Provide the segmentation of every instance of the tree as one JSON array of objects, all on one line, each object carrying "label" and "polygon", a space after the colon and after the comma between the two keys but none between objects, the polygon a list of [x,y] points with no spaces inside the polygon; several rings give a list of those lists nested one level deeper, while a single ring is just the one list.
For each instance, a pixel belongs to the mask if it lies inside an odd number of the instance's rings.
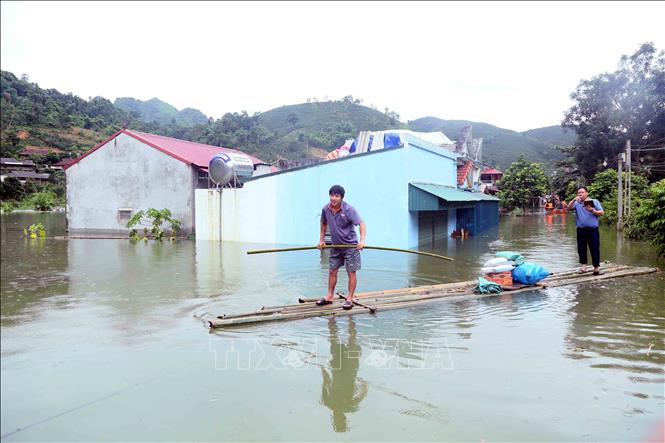
[{"label": "tree", "polygon": [[529,162],[524,155],[520,155],[517,160],[510,165],[497,185],[501,190],[499,194],[501,201],[501,206],[509,210],[516,208],[524,208],[538,198],[545,194],[548,188],[548,180],[541,163]]},{"label": "tree", "polygon": [[0,184],[0,196],[3,201],[8,200],[20,200],[23,196],[25,192],[23,186],[18,178],[14,177],[8,177]]},{"label": "tree", "polygon": [[291,124],[294,129],[296,125],[299,120],[299,119],[298,115],[294,113],[290,113],[287,117],[286,121]]},{"label": "tree", "polygon": [[[602,221],[611,224],[616,224],[618,216],[617,211],[618,205],[617,190],[617,170],[613,169],[607,169],[607,170],[597,173],[588,187],[590,197],[600,201],[605,212],[605,216],[601,218]],[[649,185],[647,179],[641,176],[631,173],[631,214],[634,214],[637,208],[640,204],[640,199],[648,197]],[[625,225],[631,225],[631,220],[627,219],[623,221]],[[570,191],[567,195],[570,199],[576,194]],[[628,174],[623,171],[622,175],[624,180]]]},{"label": "tree", "polygon": [[634,222],[628,230],[628,235],[633,238],[647,238],[656,246],[657,252],[661,257],[665,257],[665,211],[662,210],[665,206],[665,178],[658,182],[654,183],[649,190],[648,198],[641,200],[639,207],[635,212]]},{"label": "tree", "polygon": [[[566,113],[562,125],[575,131],[578,139],[568,154],[571,164],[575,166],[576,172],[590,179],[599,169],[605,160],[609,164],[615,164],[617,156],[624,149],[626,141],[630,140],[636,148],[654,146],[665,137],[665,50],[657,51],[653,43],[649,42],[643,44],[632,56],[621,56],[618,68],[615,72],[597,75],[590,80],[582,80],[571,95],[575,103]],[[637,170],[642,170],[656,178],[665,177],[665,169],[651,166],[664,164],[665,160],[665,150],[645,151],[641,153],[638,149],[632,165]]]}]

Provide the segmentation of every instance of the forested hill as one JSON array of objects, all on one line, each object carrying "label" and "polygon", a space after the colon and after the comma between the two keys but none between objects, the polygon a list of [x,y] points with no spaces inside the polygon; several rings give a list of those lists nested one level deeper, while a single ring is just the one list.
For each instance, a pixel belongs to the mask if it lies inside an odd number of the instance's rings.
[{"label": "forested hill", "polygon": [[208,120],[207,116],[197,109],[191,108],[186,108],[180,111],[170,104],[156,98],[144,101],[129,97],[120,97],[115,100],[113,104],[117,107],[128,112],[135,112],[138,117],[146,122],[156,122],[160,124],[166,125],[175,123],[181,126],[188,127],[207,124]]},{"label": "forested hill", "polygon": [[2,109],[0,121],[0,150],[3,157],[12,156],[27,145],[43,146],[75,151],[89,149],[106,136],[111,134],[126,123],[133,120],[128,113],[117,108],[108,100],[101,97],[96,97],[86,100],[72,94],[63,94],[54,89],[43,89],[24,76],[20,79],[10,72],[2,71],[0,75],[0,104]]},{"label": "forested hill", "polygon": [[[13,157],[27,145],[56,148],[64,151],[60,156],[81,154],[122,127],[220,146],[233,147],[271,162],[279,158],[294,159],[308,159],[325,156],[327,152],[342,145],[346,139],[356,137],[361,130],[381,130],[395,128],[408,128],[394,111],[382,112],[364,105],[349,95],[339,100],[288,105],[258,114],[250,115],[245,112],[228,113],[216,120],[202,120],[194,109],[194,120],[186,123],[173,117],[165,124],[155,120],[155,114],[146,114],[139,109],[121,109],[103,97],[96,97],[85,100],[72,94],[63,94],[54,89],[43,89],[25,77],[20,79],[10,72],[2,71],[1,76],[2,109],[0,139],[2,157]],[[484,138],[484,161],[504,169],[522,152],[535,161],[547,162],[562,155],[554,149],[554,144],[565,144],[573,138],[557,127],[542,128],[520,133],[483,123],[427,117],[409,122],[409,128],[426,132],[442,130],[451,140],[456,140],[462,127],[467,124],[473,124],[473,135]],[[146,104],[181,114],[173,106],[156,99],[143,102],[132,99],[120,99],[123,103]],[[204,123],[191,125],[192,121],[200,121]]]},{"label": "forested hill", "polygon": [[436,131],[441,131],[449,138],[454,141],[458,138],[461,128],[467,125],[472,125],[472,133],[474,138],[483,137],[483,161],[496,166],[500,169],[506,169],[520,154],[524,154],[530,160],[544,163],[547,169],[551,169],[551,161],[563,159],[563,155],[555,146],[569,146],[575,141],[575,135],[557,126],[547,127],[521,132],[500,128],[486,123],[461,120],[444,120],[434,117],[425,117],[409,122],[409,128],[415,131],[429,132]]},{"label": "forested hill", "polygon": [[349,96],[336,101],[313,102],[284,106],[259,114],[257,119],[265,128],[276,136],[275,142],[291,151],[308,151],[313,155],[312,148],[328,151],[341,146],[347,139],[356,137],[361,130],[382,130],[394,128],[406,128],[405,124],[399,121],[399,115],[389,110],[385,113],[360,104],[360,101]]},{"label": "forested hill", "polygon": [[576,140],[576,133],[557,124],[557,126],[551,126],[528,130],[520,133],[526,136],[552,145],[563,146],[572,146]]}]

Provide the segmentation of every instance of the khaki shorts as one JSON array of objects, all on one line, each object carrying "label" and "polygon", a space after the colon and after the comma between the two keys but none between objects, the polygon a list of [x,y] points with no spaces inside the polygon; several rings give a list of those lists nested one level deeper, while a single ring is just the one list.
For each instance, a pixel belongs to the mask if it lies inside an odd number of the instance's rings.
[{"label": "khaki shorts", "polygon": [[332,248],[329,261],[329,269],[334,270],[339,269],[344,263],[347,272],[355,272],[361,269],[361,264],[360,251],[355,248]]}]

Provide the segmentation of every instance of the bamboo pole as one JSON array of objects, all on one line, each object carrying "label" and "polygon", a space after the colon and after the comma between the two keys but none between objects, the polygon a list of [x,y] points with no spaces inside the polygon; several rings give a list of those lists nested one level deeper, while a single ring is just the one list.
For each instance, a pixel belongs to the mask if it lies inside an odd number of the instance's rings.
[{"label": "bamboo pole", "polygon": [[[341,310],[341,305],[335,304],[322,307],[300,304],[289,307],[285,306],[281,311],[274,307],[271,312],[258,311],[237,315],[227,316],[209,321],[210,328],[214,328],[269,321],[296,319],[320,316],[340,316],[368,312],[364,310]],[[411,294],[373,299],[379,303],[371,307],[378,311],[390,310],[420,305],[439,301],[453,301],[470,300],[503,294],[487,294],[459,293],[443,291],[429,294]],[[634,268],[617,264],[616,270],[608,270],[600,275],[572,275],[567,278],[552,279],[548,282],[542,281],[542,285],[524,287],[510,291],[509,294],[521,292],[580,283],[597,281],[620,277],[642,275],[657,272],[657,268],[638,267]],[[563,277],[573,271],[557,274]]]},{"label": "bamboo pole", "polygon": [[[452,258],[436,254],[418,251],[404,249],[374,246],[364,246],[364,249],[380,250],[387,251],[401,252],[415,254],[451,261],[453,261]],[[273,249],[257,250],[246,251],[248,255],[267,253],[298,251],[318,249],[318,246],[306,246],[304,247],[297,247]],[[338,249],[347,248],[356,248],[358,245],[324,245],[322,249],[327,249],[334,248]]]}]

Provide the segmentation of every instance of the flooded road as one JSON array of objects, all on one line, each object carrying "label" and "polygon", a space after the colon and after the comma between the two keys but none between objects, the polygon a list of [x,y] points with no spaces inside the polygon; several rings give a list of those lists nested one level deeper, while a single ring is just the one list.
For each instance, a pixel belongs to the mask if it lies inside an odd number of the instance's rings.
[{"label": "flooded road", "polygon": [[[662,273],[453,303],[448,302],[334,320],[319,318],[266,324],[210,333],[204,321],[222,313],[236,313],[324,294],[327,286],[327,254],[314,251],[247,256],[245,251],[274,245],[181,241],[175,244],[118,240],[57,240],[52,237],[64,234],[64,214],[16,214],[2,215],[1,350],[1,435],[3,441],[182,440],[462,441],[644,441],[658,426],[665,410],[665,278]],[[474,279],[484,262],[500,250],[513,250],[555,272],[576,266],[575,227],[572,217],[540,215],[502,219],[500,227],[468,240],[453,239],[422,249],[455,258],[452,263],[414,255],[365,250],[358,292]],[[601,231],[601,258],[625,264],[663,266],[648,243],[627,241],[608,228]],[[44,222],[49,239],[25,240],[22,228],[38,221]],[[337,289],[346,289],[347,277],[341,271]],[[370,225],[366,242],[372,245]]]}]

